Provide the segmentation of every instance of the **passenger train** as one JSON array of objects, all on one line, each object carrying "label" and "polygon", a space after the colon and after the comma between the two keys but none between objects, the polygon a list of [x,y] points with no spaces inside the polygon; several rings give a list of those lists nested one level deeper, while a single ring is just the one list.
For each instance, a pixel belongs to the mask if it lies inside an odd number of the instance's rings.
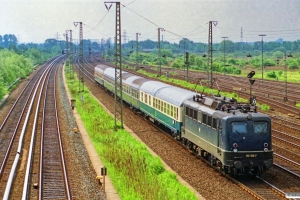
[{"label": "passenger train", "polygon": [[[260,174],[271,167],[273,164],[273,154],[271,136],[271,122],[270,117],[257,111],[255,106],[239,103],[234,99],[218,96],[220,95],[210,97],[164,83],[152,80],[122,71],[122,93],[123,101],[132,108],[141,112],[152,122],[162,125],[168,129],[170,134],[184,145],[191,151],[198,155],[206,158],[211,164],[220,168],[225,173],[233,175],[250,174],[255,175]],[[115,73],[115,69],[100,63],[95,68],[95,72],[94,76],[96,83],[110,92],[114,94]]]}]

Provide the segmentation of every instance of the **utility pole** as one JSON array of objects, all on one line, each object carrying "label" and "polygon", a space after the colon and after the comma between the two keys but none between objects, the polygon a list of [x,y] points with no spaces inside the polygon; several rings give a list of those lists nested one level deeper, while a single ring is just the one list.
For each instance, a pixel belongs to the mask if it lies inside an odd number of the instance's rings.
[{"label": "utility pole", "polygon": [[189,54],[190,53],[186,52],[186,59],[185,63],[187,68],[186,81],[188,82],[189,81],[188,76],[189,60]]},{"label": "utility pole", "polygon": [[288,101],[287,94],[287,68],[286,59],[287,59],[286,57],[292,57],[292,56],[291,52],[288,56],[286,56],[286,52],[285,51],[285,59],[284,74],[284,96],[285,94],[283,101],[284,99],[284,102]]},{"label": "utility pole", "polygon": [[[122,51],[121,38],[122,40],[121,33],[121,13],[120,2],[108,2],[104,2],[105,5],[108,11],[111,7],[113,3],[117,4],[116,5],[116,21],[115,42],[115,89],[114,110],[114,126],[115,132],[117,129],[117,122],[118,120],[121,124],[120,125],[122,129],[123,127],[123,109],[122,88],[122,59],[121,61],[122,55]],[[110,3],[109,7],[106,5]]]},{"label": "utility pole", "polygon": [[70,42],[69,40],[70,46],[70,56],[69,60],[70,62],[69,61],[70,67],[70,72],[71,76],[69,76],[73,78],[73,45],[72,34],[72,30],[69,30],[70,34],[70,40],[69,38]]},{"label": "utility pole", "polygon": [[66,50],[67,60],[69,55],[68,52],[68,32],[66,29],[66,33],[62,34],[66,37]]},{"label": "utility pole", "polygon": [[83,68],[83,33],[82,24],[84,23],[80,22],[74,22],[75,28],[78,24],[80,25],[79,38],[79,63],[80,61],[79,66],[80,66],[79,71],[79,93],[84,91],[84,85]]},{"label": "utility pole", "polygon": [[142,34],[140,33],[136,33],[136,63],[135,72],[137,70],[138,62],[138,36]]},{"label": "utility pole", "polygon": [[160,35],[160,31],[164,31],[164,28],[158,28],[158,51],[159,65],[160,65],[159,68],[159,76],[161,76],[161,50]]},{"label": "utility pole", "polygon": [[266,36],[265,34],[259,34],[261,35],[258,35],[262,37],[261,45],[262,49],[262,85],[264,82],[263,76],[264,70],[263,57],[263,37]]},{"label": "utility pole", "polygon": [[59,36],[58,32],[55,34],[56,38],[55,36],[56,40],[57,40],[61,39],[59,38],[60,34]]},{"label": "utility pole", "polygon": [[241,53],[243,50],[243,31],[241,26],[241,42],[240,40],[241,44]]},{"label": "utility pole", "polygon": [[213,56],[212,51],[213,53],[212,44],[212,25],[213,23],[215,27],[216,26],[218,22],[219,21],[209,21],[209,27],[208,44],[208,66],[207,70],[208,76],[208,81],[210,81],[210,86],[212,89],[213,83],[213,75],[212,70],[213,72],[213,65],[212,67],[213,61]]},{"label": "utility pole", "polygon": [[123,44],[126,44],[127,42],[126,30],[125,29],[122,37],[123,37]]},{"label": "utility pole", "polygon": [[223,39],[224,43],[224,66],[223,64],[224,70],[224,77],[225,75],[225,71],[226,73],[225,68],[225,60],[226,62],[225,57],[225,50],[226,42],[225,44],[226,38],[229,38],[227,37],[222,37],[224,40]]}]

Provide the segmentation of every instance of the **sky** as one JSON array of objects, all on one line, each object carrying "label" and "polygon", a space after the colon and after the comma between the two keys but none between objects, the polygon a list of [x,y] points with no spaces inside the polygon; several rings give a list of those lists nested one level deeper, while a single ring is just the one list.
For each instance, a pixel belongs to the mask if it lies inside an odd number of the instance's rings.
[{"label": "sky", "polygon": [[[122,39],[126,34],[126,41],[136,40],[136,34],[140,33],[137,40],[141,41],[149,39],[154,41],[158,41],[158,28],[162,28],[166,31],[161,31],[163,40],[173,43],[177,43],[181,38],[186,38],[195,42],[208,42],[209,21],[216,21],[212,28],[213,42],[221,42],[226,36],[230,40],[236,42],[248,42],[261,41],[262,37],[259,34],[264,34],[263,41],[274,41],[280,38],[290,41],[294,41],[300,38],[300,0],[120,0],[121,6],[121,21]],[[20,43],[26,43],[30,42],[39,43],[43,43],[46,39],[53,38],[63,40],[66,30],[73,30],[73,39],[79,39],[79,26],[75,27],[73,22],[83,22],[83,38],[97,40],[106,39],[115,37],[116,18],[116,5],[113,3],[109,11],[106,8],[104,1],[100,0],[0,0],[0,35],[8,34],[12,34],[16,35]],[[107,3],[108,8],[111,3]]]}]

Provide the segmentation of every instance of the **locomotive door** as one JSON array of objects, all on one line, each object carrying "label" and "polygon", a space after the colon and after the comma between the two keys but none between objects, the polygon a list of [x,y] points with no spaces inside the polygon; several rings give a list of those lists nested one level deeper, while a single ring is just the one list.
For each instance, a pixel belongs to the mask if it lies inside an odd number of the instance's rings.
[{"label": "locomotive door", "polygon": [[217,152],[220,156],[221,154],[222,150],[221,152],[223,142],[222,141],[222,127],[221,120],[218,119],[218,130],[217,128],[218,132],[217,130],[218,134],[218,143]]}]

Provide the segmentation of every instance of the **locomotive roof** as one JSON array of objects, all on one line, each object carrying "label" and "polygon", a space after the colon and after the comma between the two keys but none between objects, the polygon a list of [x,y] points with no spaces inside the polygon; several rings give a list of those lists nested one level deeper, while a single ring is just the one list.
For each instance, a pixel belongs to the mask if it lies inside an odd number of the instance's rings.
[{"label": "locomotive roof", "polygon": [[197,102],[193,101],[193,99],[191,98],[187,99],[183,102],[184,105],[194,109],[196,110],[200,110],[209,114],[212,115],[217,112],[215,111],[217,110],[211,109],[211,108],[204,105],[200,104]]},{"label": "locomotive roof", "polygon": [[205,102],[206,98],[202,98],[205,100],[198,102],[200,101],[196,101],[192,98],[185,100],[183,104],[191,108],[205,112],[211,115],[219,118],[234,117],[239,117],[244,115],[246,118],[249,113],[254,117],[267,117],[269,116],[262,113],[255,112],[251,107],[247,107],[251,105],[245,104],[240,104],[231,100],[232,99],[227,99],[218,97],[216,98],[207,98],[214,101],[209,105],[205,104]]}]

